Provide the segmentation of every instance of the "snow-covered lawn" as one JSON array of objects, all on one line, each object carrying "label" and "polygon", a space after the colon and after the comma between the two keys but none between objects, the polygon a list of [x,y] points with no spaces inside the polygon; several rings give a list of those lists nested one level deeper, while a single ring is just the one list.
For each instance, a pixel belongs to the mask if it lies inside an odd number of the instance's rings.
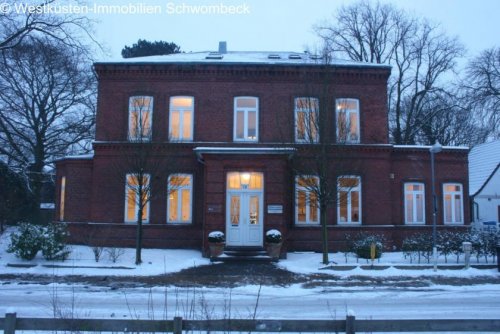
[{"label": "snow-covered lawn", "polygon": [[[96,262],[91,248],[87,246],[70,245],[71,253],[67,261],[46,261],[39,252],[35,259],[31,261],[25,261],[6,251],[10,241],[9,235],[13,228],[10,228],[0,236],[0,272],[6,274],[18,274],[22,273],[64,276],[69,275],[146,276],[177,272],[187,268],[210,264],[210,260],[202,257],[201,252],[196,250],[143,249],[142,254],[143,264],[135,266],[135,248],[124,248],[123,253],[114,264],[104,250],[99,262]],[[400,252],[384,253],[381,259],[374,262],[375,270],[370,269],[371,262],[361,259],[357,260],[353,255],[348,256],[347,264],[343,253],[330,253],[330,261],[336,263],[326,267],[321,262],[322,254],[305,252],[303,253],[288,253],[287,258],[279,261],[278,266],[290,271],[303,274],[326,273],[344,277],[352,275],[377,276],[408,276],[441,275],[456,277],[489,276],[498,276],[498,269],[480,269],[470,268],[466,270],[459,266],[452,269],[440,269],[436,272],[429,268],[429,264],[423,259],[420,264],[411,263]],[[451,257],[446,265],[452,266],[457,264],[455,258]],[[445,265],[444,257],[439,257],[439,265]],[[476,258],[471,258],[471,264],[476,265]],[[463,257],[461,257],[459,265],[463,266]],[[485,259],[481,258],[480,263],[485,264]],[[491,257],[488,264],[492,264]]]}]

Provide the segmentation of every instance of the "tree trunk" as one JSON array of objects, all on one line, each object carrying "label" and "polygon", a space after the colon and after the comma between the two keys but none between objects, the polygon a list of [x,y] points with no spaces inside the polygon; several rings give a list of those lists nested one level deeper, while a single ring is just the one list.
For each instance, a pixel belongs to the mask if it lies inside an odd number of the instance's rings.
[{"label": "tree trunk", "polygon": [[142,263],[141,255],[142,247],[142,224],[143,206],[141,205],[139,206],[137,222],[136,235],[136,259],[135,264],[138,265]]},{"label": "tree trunk", "polygon": [[329,259],[328,238],[327,217],[327,208],[325,205],[321,205],[320,208],[320,220],[322,228],[322,238],[323,260],[323,264],[326,264],[325,265],[329,263]]}]

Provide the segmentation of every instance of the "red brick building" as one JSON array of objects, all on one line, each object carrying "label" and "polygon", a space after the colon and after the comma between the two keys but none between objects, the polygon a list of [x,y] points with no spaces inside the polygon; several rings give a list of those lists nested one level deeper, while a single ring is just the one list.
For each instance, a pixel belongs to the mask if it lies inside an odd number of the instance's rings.
[{"label": "red brick building", "polygon": [[[261,247],[266,230],[279,229],[284,236],[286,250],[321,250],[320,212],[310,183],[319,183],[314,171],[319,160],[330,179],[329,186],[337,199],[327,210],[330,250],[337,250],[343,246],[345,233],[382,233],[397,246],[405,234],[424,229],[430,230],[432,223],[431,173],[429,147],[390,145],[388,139],[387,82],[391,70],[388,66],[334,60],[325,65],[324,59],[306,53],[224,52],[216,53],[202,52],[130,59],[95,64],[99,82],[96,133],[93,156],[69,157],[57,162],[57,220],[69,222],[74,240],[134,246],[137,205],[131,190],[136,184],[128,182],[137,169],[137,161],[144,150],[148,163],[142,168],[151,198],[143,210],[144,246],[149,247],[206,249],[207,235],[214,230],[225,231],[227,247]],[[467,148],[446,148],[436,156],[436,189],[439,211],[438,228],[469,225]]]}]

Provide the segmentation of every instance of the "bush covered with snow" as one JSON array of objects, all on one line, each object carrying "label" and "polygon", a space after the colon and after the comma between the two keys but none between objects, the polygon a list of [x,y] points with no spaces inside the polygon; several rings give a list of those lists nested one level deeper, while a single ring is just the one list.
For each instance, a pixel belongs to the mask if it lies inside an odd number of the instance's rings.
[{"label": "bush covered with snow", "polygon": [[268,243],[281,243],[283,239],[282,236],[281,232],[275,229],[270,229],[272,230],[267,231],[265,237],[265,241]]},{"label": "bush covered with snow", "polygon": [[218,243],[225,242],[225,236],[223,232],[219,231],[211,231],[208,236],[208,240],[209,242]]},{"label": "bush covered with snow", "polygon": [[41,227],[39,226],[27,223],[21,223],[18,228],[18,231],[11,233],[10,238],[10,244],[6,252],[13,253],[18,257],[25,260],[30,260],[34,259],[36,255],[41,248],[42,239],[41,236],[43,232]]},{"label": "bush covered with snow", "polygon": [[18,231],[11,234],[11,242],[7,251],[14,254],[18,257],[27,260],[33,260],[40,249],[45,259],[50,260],[65,260],[68,256],[70,252],[66,245],[65,241],[68,235],[66,225],[58,223],[54,223],[44,227],[37,225],[27,223],[23,223],[18,226]]},{"label": "bush covered with snow", "polygon": [[45,227],[43,229],[41,244],[41,248],[43,256],[46,260],[65,260],[69,256],[70,252],[66,244],[66,239],[69,235],[66,225],[61,223],[52,223]]},{"label": "bush covered with snow", "polygon": [[371,259],[371,245],[375,243],[375,258],[380,258],[383,252],[383,244],[385,243],[385,239],[383,235],[362,233],[359,233],[352,238],[352,249],[353,253],[355,253],[358,258],[367,259]]}]

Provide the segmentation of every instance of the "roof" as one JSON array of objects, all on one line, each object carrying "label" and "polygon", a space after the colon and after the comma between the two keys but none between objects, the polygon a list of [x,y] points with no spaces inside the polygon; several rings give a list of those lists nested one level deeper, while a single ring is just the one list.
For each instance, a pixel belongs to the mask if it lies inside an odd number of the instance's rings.
[{"label": "roof", "polygon": [[469,152],[469,191],[470,195],[475,195],[480,191],[500,165],[500,140],[490,142],[476,146]]},{"label": "roof", "polygon": [[[297,65],[318,66],[325,65],[324,59],[318,56],[305,52],[299,52],[251,51],[231,51],[224,53],[205,51],[203,52],[198,52],[180,53],[167,55],[129,58],[104,61],[99,61],[95,64],[193,64],[228,64],[233,65],[244,64],[267,65]],[[328,65],[344,67],[357,67],[372,68],[391,69],[389,65],[360,62],[350,60],[334,59]]]}]

